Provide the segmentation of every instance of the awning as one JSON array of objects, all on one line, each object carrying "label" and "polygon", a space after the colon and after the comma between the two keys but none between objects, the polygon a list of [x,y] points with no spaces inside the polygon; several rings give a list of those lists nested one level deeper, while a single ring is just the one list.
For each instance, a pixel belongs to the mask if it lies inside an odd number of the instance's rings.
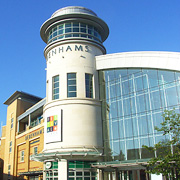
[{"label": "awning", "polygon": [[64,156],[64,158],[68,156],[71,157],[75,156],[88,157],[86,156],[97,157],[102,156],[102,153],[95,151],[72,151],[70,152],[63,152],[47,153],[42,153],[34,155],[31,155],[30,158],[31,160],[43,162],[44,161],[55,159],[62,159]]},{"label": "awning", "polygon": [[29,176],[42,175],[43,173],[43,171],[30,171],[26,172],[22,172],[18,173],[20,175]]},{"label": "awning", "polygon": [[108,171],[116,169],[125,171],[126,170],[135,170],[146,169],[147,163],[148,165],[147,161],[150,159],[144,159],[140,160],[135,160],[119,161],[104,162],[100,162],[94,163],[93,162],[92,167],[100,169],[104,169],[106,172],[106,170]]}]

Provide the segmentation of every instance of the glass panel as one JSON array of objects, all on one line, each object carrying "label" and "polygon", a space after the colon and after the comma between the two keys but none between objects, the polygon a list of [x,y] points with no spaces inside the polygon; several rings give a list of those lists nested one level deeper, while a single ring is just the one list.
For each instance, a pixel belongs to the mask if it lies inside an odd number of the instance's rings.
[{"label": "glass panel", "polygon": [[127,129],[126,133],[125,131],[126,139],[128,137],[132,137],[133,135],[133,127],[131,118],[129,118],[124,121],[125,129]]},{"label": "glass panel", "polygon": [[65,33],[67,33],[71,32],[71,28],[66,28],[65,31]]},{"label": "glass panel", "polygon": [[64,25],[65,24],[62,24],[58,26],[59,29],[63,29]]},{"label": "glass panel", "polygon": [[76,172],[76,176],[82,176],[82,172]]},{"label": "glass panel", "polygon": [[73,32],[79,32],[79,28],[73,28]]},{"label": "glass panel", "polygon": [[90,176],[90,172],[88,171],[89,172],[84,172],[84,176]]},{"label": "glass panel", "polygon": [[82,23],[80,23],[80,27],[86,28],[86,24]]},{"label": "glass panel", "polygon": [[143,75],[144,73],[143,77],[143,81],[144,89],[149,88],[155,87],[158,86],[157,70],[145,69],[143,69]]},{"label": "glass panel", "polygon": [[159,85],[160,85],[168,83],[175,81],[175,76],[174,72],[170,71],[168,71],[158,70]]},{"label": "glass panel", "polygon": [[178,103],[177,92],[175,84],[176,85],[175,83],[172,83],[170,84],[163,85],[160,87],[161,93],[162,106],[165,108],[170,106],[177,105]]},{"label": "glass panel", "polygon": [[70,27],[71,27],[71,23],[65,23],[65,28]]},{"label": "glass panel", "polygon": [[58,31],[59,36],[60,35],[64,33],[64,30],[62,29]]},{"label": "glass panel", "polygon": [[73,27],[79,27],[79,23],[77,22],[73,22]]},{"label": "glass panel", "polygon": [[90,177],[84,177],[84,180],[90,180]]},{"label": "glass panel", "polygon": [[118,134],[119,130],[119,121],[114,121],[116,122],[112,122],[111,126],[110,126],[112,134],[112,139],[118,139],[119,137],[119,132]]}]

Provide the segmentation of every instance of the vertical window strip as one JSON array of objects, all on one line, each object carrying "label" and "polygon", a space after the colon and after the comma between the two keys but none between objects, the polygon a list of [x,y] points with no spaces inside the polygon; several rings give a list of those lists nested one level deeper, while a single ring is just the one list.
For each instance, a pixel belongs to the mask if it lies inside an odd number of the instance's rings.
[{"label": "vertical window strip", "polygon": [[24,150],[21,151],[20,161],[23,162],[24,162]]},{"label": "vertical window strip", "polygon": [[37,154],[38,152],[38,147],[36,147],[38,146],[34,147],[34,154]]},{"label": "vertical window strip", "polygon": [[13,127],[13,121],[14,121],[12,117],[11,119],[11,130]]},{"label": "vertical window strip", "polygon": [[77,94],[76,91],[77,93],[76,88],[76,73],[68,73],[67,76],[67,97],[76,97],[77,95]]},{"label": "vertical window strip", "polygon": [[10,176],[11,166],[12,165],[8,165],[8,178]]},{"label": "vertical window strip", "polygon": [[85,81],[86,93],[86,97],[89,98],[93,98],[93,75],[89,74],[86,73],[85,76]]},{"label": "vertical window strip", "polygon": [[52,78],[52,98],[53,100],[58,99],[59,99],[59,75],[55,76]]},{"label": "vertical window strip", "polygon": [[13,152],[12,151],[12,141],[10,141],[9,148],[9,153]]}]

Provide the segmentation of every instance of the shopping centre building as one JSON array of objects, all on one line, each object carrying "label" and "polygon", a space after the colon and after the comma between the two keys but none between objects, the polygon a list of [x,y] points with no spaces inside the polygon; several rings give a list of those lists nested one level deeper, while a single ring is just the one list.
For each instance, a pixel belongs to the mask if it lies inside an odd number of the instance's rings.
[{"label": "shopping centre building", "polygon": [[178,114],[180,109],[180,53],[176,52],[126,52],[106,55],[106,50],[102,43],[108,38],[109,30],[108,25],[92,11],[83,7],[72,6],[63,8],[56,11],[41,27],[40,33],[42,39],[47,45],[44,50],[44,54],[47,66],[46,89],[46,98],[42,99],[32,95],[22,92],[16,92],[4,103],[8,105],[7,116],[7,124],[3,131],[4,135],[1,139],[1,150],[4,146],[7,150],[3,156],[4,164],[4,174],[10,179],[16,178],[23,179],[66,180],[112,180],[116,179],[123,180],[146,180],[162,178],[161,176],[148,175],[145,171],[148,159],[157,156],[157,152],[149,153],[142,145],[152,146],[165,138],[162,133],[157,132],[154,127],[159,126],[163,119],[162,115],[165,109],[174,109]]}]

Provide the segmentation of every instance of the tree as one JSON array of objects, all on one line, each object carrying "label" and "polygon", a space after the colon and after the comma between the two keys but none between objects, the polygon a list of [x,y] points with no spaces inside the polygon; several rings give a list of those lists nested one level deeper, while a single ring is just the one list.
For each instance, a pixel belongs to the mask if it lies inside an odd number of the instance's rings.
[{"label": "tree", "polygon": [[155,152],[155,157],[150,159],[148,162],[147,168],[147,172],[149,173],[156,174],[160,174],[160,173],[168,179],[180,179],[180,114],[176,114],[174,110],[166,110],[164,114],[163,113],[164,120],[161,124],[161,128],[155,127],[156,130],[163,133],[164,137],[170,137],[165,140],[161,141],[153,146],[155,147],[151,147],[143,146],[147,149],[152,152]]}]

